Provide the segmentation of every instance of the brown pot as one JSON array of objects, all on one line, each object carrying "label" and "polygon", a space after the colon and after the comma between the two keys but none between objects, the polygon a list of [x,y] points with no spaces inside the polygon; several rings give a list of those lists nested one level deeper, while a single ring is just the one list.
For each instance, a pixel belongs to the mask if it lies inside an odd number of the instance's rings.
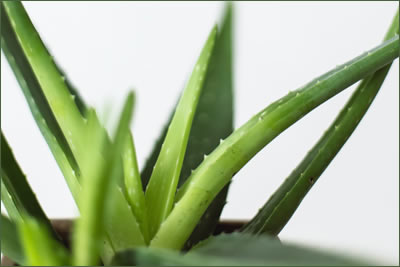
[{"label": "brown pot", "polygon": [[[55,230],[59,235],[68,249],[70,246],[70,231],[74,220],[68,219],[52,219],[51,222]],[[218,223],[214,232],[215,235],[222,233],[230,233],[241,228],[245,222],[237,220],[226,220]],[[17,264],[5,256],[4,255],[1,262],[1,266],[19,266]]]}]

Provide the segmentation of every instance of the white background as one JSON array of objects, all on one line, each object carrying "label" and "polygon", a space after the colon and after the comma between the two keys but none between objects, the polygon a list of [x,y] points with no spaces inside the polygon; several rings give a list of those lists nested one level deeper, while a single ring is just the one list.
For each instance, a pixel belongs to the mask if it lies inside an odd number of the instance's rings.
[{"label": "white background", "polygon": [[[29,2],[24,4],[42,38],[75,85],[79,88],[84,99],[103,113],[108,106],[113,107],[114,114],[119,112],[119,105],[129,89],[135,88],[138,100],[132,129],[135,137],[139,164],[143,165],[187,78],[211,27],[219,19],[223,4],[216,2],[178,3],[102,2]],[[316,3],[235,2],[235,127],[239,127],[253,115],[273,101],[321,74],[379,44],[390,24],[398,4],[394,2],[334,2]],[[296,213],[281,233],[281,239],[367,257],[388,264],[398,264],[399,238],[399,65],[397,59],[377,97],[353,135],[307,196]],[[352,87],[311,113],[272,142],[235,176],[222,217],[226,219],[250,219],[323,133],[353,91]],[[2,128],[32,186],[49,217],[71,217],[77,215],[77,210],[60,172],[31,116],[22,94],[2,53],[1,60],[1,112]]]}]

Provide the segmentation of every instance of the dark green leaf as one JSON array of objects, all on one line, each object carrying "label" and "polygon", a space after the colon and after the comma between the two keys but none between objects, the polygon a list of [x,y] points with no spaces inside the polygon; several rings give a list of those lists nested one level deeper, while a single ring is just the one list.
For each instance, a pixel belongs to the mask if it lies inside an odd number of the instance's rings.
[{"label": "dark green leaf", "polygon": [[0,222],[0,227],[1,235],[0,233],[1,248],[1,252],[8,257],[20,265],[24,265],[25,260],[25,256],[20,242],[19,235],[16,225],[12,222],[6,217],[1,213]]},{"label": "dark green leaf", "polygon": [[[224,139],[232,133],[233,129],[233,93],[232,60],[232,42],[233,24],[232,4],[228,3],[225,8],[225,12],[215,44],[214,50],[211,56],[208,70],[206,74],[202,92],[193,122],[185,157],[179,182],[179,186],[183,185],[192,172],[202,161],[205,155],[209,154],[219,145],[220,140]],[[219,220],[220,215],[225,204],[229,186],[229,183],[216,197],[207,209],[185,245],[186,249],[209,236],[212,234]]]},{"label": "dark green leaf", "polygon": [[[282,132],[315,108],[357,81],[370,75],[391,62],[399,56],[399,37],[398,35],[379,46],[319,77],[297,90],[270,105],[251,118],[248,122],[236,130],[209,155],[196,169],[185,183],[182,196],[160,228],[149,246],[155,247],[182,248],[210,203],[231,179],[234,174],[239,170],[258,152]],[[180,231],[172,233],[172,229],[180,228]]]},{"label": "dark green leaf", "polygon": [[145,197],[149,212],[148,214],[149,222],[150,237],[154,236],[159,227],[170,212],[174,204],[176,191],[178,183],[189,137],[194,116],[202,89],[210,57],[213,50],[217,32],[216,25],[211,31],[202,50],[177,106],[166,136],[156,162],[149,182],[146,189]]},{"label": "dark green leaf", "polygon": [[204,256],[212,256],[228,258],[238,264],[259,265],[301,265],[305,266],[314,265],[365,265],[366,263],[359,260],[333,254],[300,246],[288,244],[282,244],[279,240],[265,236],[255,236],[247,234],[237,233],[231,234],[223,234],[218,236],[212,237],[201,243],[189,252],[186,257],[194,253]]},{"label": "dark green leaf", "polygon": [[157,160],[157,158],[161,150],[162,145],[165,139],[167,132],[169,124],[170,125],[175,109],[174,109],[170,115],[167,124],[164,126],[160,136],[158,138],[151,152],[149,157],[147,159],[145,165],[140,174],[142,182],[143,189],[145,189],[146,188],[151,176],[153,169],[154,166]]},{"label": "dark green leaf", "polygon": [[[303,199],[349,138],[369,108],[373,100],[379,91],[391,66],[391,64],[384,67],[362,81],[346,104],[331,125],[302,161],[264,205],[257,215],[244,227],[243,232],[256,234],[261,233],[266,233],[277,236],[295,212]],[[399,30],[399,13],[397,12],[392,24],[385,38],[386,41],[397,34]]]},{"label": "dark green leaf", "polygon": [[20,214],[24,214],[25,213],[35,218],[40,221],[56,236],[55,232],[54,232],[49,220],[43,211],[36,197],[27,181],[25,176],[19,166],[15,158],[9,145],[2,132],[1,133],[1,178],[3,183],[11,197],[14,204]]},{"label": "dark green leaf", "polygon": [[323,266],[366,265],[366,261],[362,261],[344,256],[295,245],[283,245],[278,240],[262,236],[257,236],[235,233],[227,235],[225,234],[210,238],[200,243],[186,254],[171,250],[163,249],[145,248],[141,248],[134,250],[128,250],[117,253],[112,263],[118,266],[137,265],[180,266],[286,266],[290,265],[303,266]]},{"label": "dark green leaf", "polygon": [[[193,121],[179,182],[180,187],[190,175],[192,170],[196,168],[201,162],[204,156],[208,154],[219,144],[220,140],[226,138],[233,130],[233,97],[232,64],[232,4],[227,4],[225,12],[211,57],[196,112]],[[214,201],[206,211],[186,245],[187,248],[210,235],[213,231],[218,221],[222,209],[226,202],[226,197],[228,190],[228,185],[218,195]],[[144,188],[146,187],[159,153],[173,115],[172,113],[168,121],[154,147],[142,171],[141,176]]]}]

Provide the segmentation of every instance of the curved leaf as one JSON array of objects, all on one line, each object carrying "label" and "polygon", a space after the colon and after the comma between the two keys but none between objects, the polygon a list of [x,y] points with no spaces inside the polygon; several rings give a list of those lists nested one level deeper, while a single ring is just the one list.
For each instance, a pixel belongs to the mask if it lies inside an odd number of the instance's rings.
[{"label": "curved leaf", "polygon": [[[235,173],[266,145],[286,129],[313,109],[352,84],[376,71],[389,63],[399,56],[399,37],[396,36],[383,44],[308,83],[307,85],[272,104],[257,114],[241,127],[235,131],[210,154],[198,167],[187,181],[183,195],[174,208],[154,238],[150,245],[156,247],[181,248],[195,227],[198,221],[208,206],[215,197],[230,180]],[[177,232],[171,230],[177,228],[181,230]]]},{"label": "curved leaf", "polygon": [[[265,233],[276,235],[280,232],[292,216],[301,202],[320,176],[337,154],[351,135],[367,111],[378,92],[392,64],[389,64],[363,80],[352,95],[337,117],[331,125],[302,161],[264,205],[257,215],[243,228],[243,232],[256,234]],[[398,10],[390,28],[386,35],[385,41],[398,34],[399,29],[399,14]]]}]

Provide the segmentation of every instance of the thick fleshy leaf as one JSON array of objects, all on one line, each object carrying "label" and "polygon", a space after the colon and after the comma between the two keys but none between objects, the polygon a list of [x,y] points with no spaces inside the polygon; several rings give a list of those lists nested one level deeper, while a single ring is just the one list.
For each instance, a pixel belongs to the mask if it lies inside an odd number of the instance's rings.
[{"label": "thick fleshy leaf", "polygon": [[64,151],[70,149],[75,159],[79,162],[84,150],[82,137],[85,129],[85,122],[70,93],[63,76],[62,76],[39,36],[21,3],[16,1],[11,1],[7,2],[2,2],[3,7],[2,19],[4,23],[2,30],[2,42],[7,48],[9,54],[8,61],[14,61],[17,68],[22,75],[18,78],[20,83],[25,83],[33,99],[27,99],[28,101],[37,101],[38,108],[44,110],[40,113],[48,115],[43,118],[50,128],[53,134],[62,146]]},{"label": "thick fleshy leaf", "polygon": [[162,145],[164,141],[168,130],[168,126],[169,126],[172,120],[176,108],[175,104],[175,108],[170,115],[170,116],[167,122],[164,126],[162,131],[160,135],[156,141],[149,156],[148,157],[143,168],[140,174],[142,183],[143,191],[147,186],[148,184],[153,170],[159,154],[161,150]]},{"label": "thick fleshy leaf", "polygon": [[[117,181],[122,175],[121,169],[122,165],[122,160],[121,156],[128,132],[133,105],[133,96],[131,93],[126,100],[113,142],[109,147],[105,133],[98,130],[97,120],[93,111],[89,112],[86,143],[87,154],[83,163],[83,176],[82,193],[80,201],[81,215],[76,224],[74,235],[74,243],[73,250],[74,264],[79,265],[94,265],[98,264],[99,257],[102,241],[104,237],[107,224],[107,217],[112,214],[110,211],[114,209],[113,202],[113,189],[116,188]],[[131,235],[132,247],[145,244],[138,225],[135,221],[134,224],[130,225],[131,231],[126,232],[125,235]],[[105,149],[108,153],[102,153]]]},{"label": "thick fleshy leaf", "polygon": [[79,170],[78,166],[66,139],[58,123],[44,94],[37,78],[20,43],[17,35],[11,24],[17,24],[11,21],[5,5],[11,5],[11,7],[19,9],[23,16],[27,16],[20,2],[1,2],[2,7],[1,10],[1,39],[2,49],[19,83],[36,122],[63,174],[74,198],[76,199],[81,187],[78,182]]},{"label": "thick fleshy leaf", "polygon": [[[231,179],[234,174],[238,171],[257,153],[277,136],[312,110],[344,89],[388,64],[399,56],[399,37],[397,36],[356,58],[317,78],[304,86],[272,104],[257,114],[241,127],[236,130],[207,157],[192,174],[183,187],[183,194],[168,217],[163,223],[150,245],[156,247],[181,248],[192,232],[208,206],[215,197]],[[179,233],[172,230],[179,228]]]},{"label": "thick fleshy leaf", "polygon": [[[192,127],[179,181],[179,186],[183,185],[192,172],[202,161],[205,155],[210,154],[219,144],[221,140],[229,136],[233,130],[233,95],[232,58],[233,54],[232,49],[233,20],[232,7],[232,3],[226,4],[224,16],[215,42],[215,46],[211,56],[202,91],[200,96],[198,106],[193,121]],[[219,220],[220,215],[225,204],[229,185],[227,185],[217,196],[207,209],[186,244],[186,249],[209,236],[212,234]]]},{"label": "thick fleshy leaf", "polygon": [[136,155],[135,147],[133,137],[130,133],[126,138],[126,142],[124,147],[123,156],[124,179],[127,198],[129,200],[132,210],[132,211],[136,218],[140,227],[144,238],[147,244],[150,240],[149,241],[148,227],[147,210],[144,193],[139,172]]},{"label": "thick fleshy leaf", "polygon": [[[38,126],[46,140],[64,176],[72,194],[79,207],[79,195],[82,189],[79,181],[81,177],[81,167],[86,149],[83,140],[85,135],[86,119],[81,115],[82,107],[80,110],[73,88],[69,86],[59,68],[54,62],[52,57],[48,52],[31,22],[21,2],[15,1],[1,2],[2,22],[1,35],[2,49],[15,74]],[[112,257],[113,249],[131,247],[132,240],[130,236],[121,232],[130,229],[125,225],[131,225],[135,220],[132,214],[128,203],[123,193],[115,187],[116,195],[114,212],[107,229],[107,236],[104,241],[104,251],[101,256],[104,262]],[[105,131],[103,127],[98,123],[98,131]],[[122,223],[123,227],[117,227]]]},{"label": "thick fleshy leaf", "polygon": [[25,265],[25,257],[21,243],[20,244],[19,233],[15,224],[2,214],[1,213],[0,222],[0,230],[1,252],[5,255],[14,261],[22,266]]},{"label": "thick fleshy leaf", "polygon": [[264,265],[319,265],[365,265],[366,261],[354,259],[304,247],[287,244],[282,244],[279,240],[263,236],[256,237],[251,235],[239,233],[224,234],[210,238],[197,246],[186,255],[187,257],[192,253],[197,253],[204,256],[206,255],[230,258],[231,260],[241,262],[246,262],[250,265]]},{"label": "thick fleshy leaf", "polygon": [[177,186],[186,149],[192,123],[195,112],[204,80],[204,76],[207,70],[210,56],[213,50],[217,29],[215,26],[211,32],[200,55],[189,80],[184,90],[176,109],[160,152],[149,182],[146,189],[146,202],[148,209],[149,226],[150,238],[154,235],[163,221],[171,211],[174,201]]},{"label": "thick fleshy leaf", "polygon": [[54,58],[53,59],[54,63],[58,71],[63,78],[67,87],[68,90],[75,102],[82,116],[85,117],[88,109],[87,105],[81,96],[78,90],[70,80],[67,75],[62,69],[58,63],[56,62]]},{"label": "thick fleshy leaf", "polygon": [[120,266],[135,265],[183,266],[290,266],[345,266],[366,265],[367,261],[363,261],[345,256],[337,255],[333,253],[329,253],[301,246],[284,244],[275,239],[269,238],[265,236],[257,236],[236,233],[232,234],[224,234],[210,238],[202,242],[187,253],[183,254],[175,251],[164,249],[148,249],[144,248],[135,250],[124,251],[117,254],[112,263]]},{"label": "thick fleshy leaf", "polygon": [[[244,226],[243,231],[254,234],[265,233],[273,235],[277,235],[282,229],[293,215],[303,199],[315,183],[320,176],[343,146],[351,135],[367,111],[382,85],[392,64],[389,64],[363,80],[352,95],[337,117],[331,125],[302,161],[265,204],[259,212],[248,224]],[[386,41],[399,33],[399,13],[397,12],[392,24],[385,38]]]},{"label": "thick fleshy leaf", "polygon": [[5,208],[9,217],[10,217],[12,221],[17,221],[21,219],[21,215],[16,206],[11,196],[3,182],[2,178],[1,181],[1,201]]},{"label": "thick fleshy leaf", "polygon": [[7,192],[5,196],[6,198],[8,193],[19,215],[18,217],[21,219],[21,214],[27,214],[42,222],[48,229],[50,231],[55,235],[55,234],[49,220],[43,211],[36,197],[26,179],[14,156],[10,147],[2,132],[1,133],[1,178]]},{"label": "thick fleshy leaf", "polygon": [[39,222],[30,217],[25,217],[24,219],[18,222],[20,241],[24,249],[26,265],[29,266],[62,266],[69,265],[70,258],[66,248],[56,241],[48,231],[46,227]]}]

